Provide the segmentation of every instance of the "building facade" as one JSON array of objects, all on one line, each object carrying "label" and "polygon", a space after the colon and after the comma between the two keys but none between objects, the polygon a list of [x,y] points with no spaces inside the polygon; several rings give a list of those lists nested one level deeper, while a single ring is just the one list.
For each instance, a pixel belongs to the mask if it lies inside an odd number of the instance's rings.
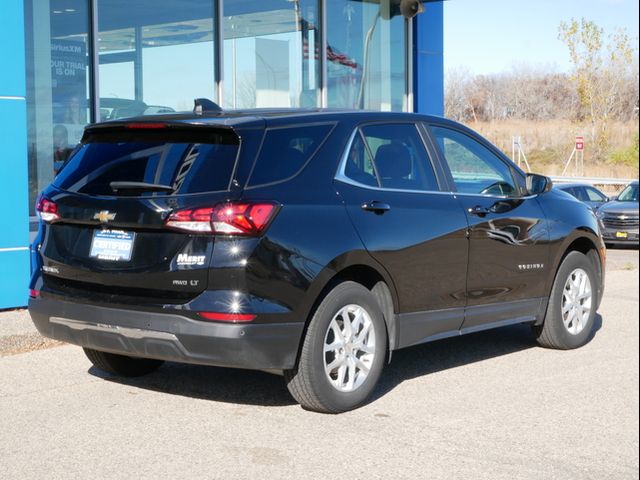
[{"label": "building facade", "polygon": [[5,47],[3,71],[0,77],[0,130],[5,151],[4,187],[0,194],[0,309],[26,305],[30,262],[30,240],[37,225],[35,210],[36,195],[54,178],[55,169],[69,156],[88,123],[130,116],[190,110],[196,97],[208,97],[227,109],[263,107],[319,107],[356,108],[441,114],[443,110],[443,84],[442,3],[428,2],[423,12],[410,19],[408,13],[418,5],[410,0],[74,0],[3,0],[0,17],[0,40]]}]

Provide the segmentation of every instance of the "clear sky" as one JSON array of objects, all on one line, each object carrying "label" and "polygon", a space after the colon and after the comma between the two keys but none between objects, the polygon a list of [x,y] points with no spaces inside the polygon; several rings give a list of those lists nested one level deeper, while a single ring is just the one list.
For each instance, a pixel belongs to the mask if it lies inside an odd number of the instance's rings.
[{"label": "clear sky", "polygon": [[567,49],[557,38],[560,21],[568,21],[573,17],[577,19],[583,17],[594,22],[605,29],[605,34],[619,27],[625,27],[637,47],[639,9],[637,0],[472,0],[449,0],[444,3],[444,54],[445,70],[460,66],[468,67],[475,74],[497,73],[510,70],[514,66],[522,63],[555,71],[568,71],[570,67]]}]

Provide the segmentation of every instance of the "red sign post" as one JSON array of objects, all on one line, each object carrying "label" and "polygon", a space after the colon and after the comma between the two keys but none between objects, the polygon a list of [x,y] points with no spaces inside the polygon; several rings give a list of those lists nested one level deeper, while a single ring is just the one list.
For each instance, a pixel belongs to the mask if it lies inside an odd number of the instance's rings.
[{"label": "red sign post", "polygon": [[563,169],[562,176],[564,176],[567,171],[575,158],[575,170],[574,174],[578,176],[582,176],[584,172],[584,154],[585,144],[583,136],[575,136],[575,145],[573,150]]}]

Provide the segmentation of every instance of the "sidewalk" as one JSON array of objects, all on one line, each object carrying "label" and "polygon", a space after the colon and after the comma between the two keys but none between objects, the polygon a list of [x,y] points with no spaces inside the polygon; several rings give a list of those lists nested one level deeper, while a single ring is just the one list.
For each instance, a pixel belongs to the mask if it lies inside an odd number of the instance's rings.
[{"label": "sidewalk", "polygon": [[48,348],[63,344],[60,342],[45,338],[40,335],[33,324],[26,309],[12,310],[0,311],[0,357],[22,353],[33,350]]},{"label": "sidewalk", "polygon": [[36,328],[35,328],[26,309],[19,309],[15,310],[6,310],[0,311],[0,337],[15,335],[20,335],[37,332]]}]

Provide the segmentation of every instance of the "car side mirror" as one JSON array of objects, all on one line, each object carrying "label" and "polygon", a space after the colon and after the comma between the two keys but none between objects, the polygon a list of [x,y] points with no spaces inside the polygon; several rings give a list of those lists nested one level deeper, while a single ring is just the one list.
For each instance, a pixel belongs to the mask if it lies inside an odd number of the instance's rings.
[{"label": "car side mirror", "polygon": [[551,178],[541,175],[529,173],[526,177],[526,187],[528,195],[536,195],[548,192],[552,189],[553,185]]}]

